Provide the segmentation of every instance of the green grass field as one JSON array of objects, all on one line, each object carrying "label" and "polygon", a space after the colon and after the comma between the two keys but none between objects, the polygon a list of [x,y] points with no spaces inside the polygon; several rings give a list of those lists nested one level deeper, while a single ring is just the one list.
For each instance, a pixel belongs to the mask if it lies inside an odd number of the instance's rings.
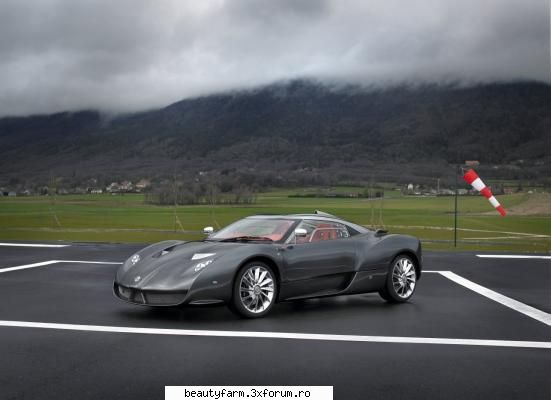
[{"label": "green grass field", "polygon": [[[200,238],[201,234],[182,231],[200,231],[205,225],[220,227],[247,215],[263,213],[294,213],[309,212],[319,209],[369,227],[384,227],[392,232],[412,234],[423,239],[425,248],[440,249],[453,249],[453,197],[400,197],[398,192],[392,192],[389,199],[381,200],[326,198],[293,198],[288,195],[308,191],[312,189],[295,188],[259,194],[257,204],[249,206],[193,206],[163,207],[143,204],[143,195],[129,194],[120,196],[102,195],[74,195],[50,197],[0,197],[0,240],[59,240],[115,242],[151,242],[174,238],[185,239]],[[458,249],[523,251],[530,252],[551,252],[551,215],[509,215],[504,218],[493,212],[486,199],[479,196],[459,197],[458,240]],[[506,209],[526,202],[528,194],[515,194],[498,197]]]}]

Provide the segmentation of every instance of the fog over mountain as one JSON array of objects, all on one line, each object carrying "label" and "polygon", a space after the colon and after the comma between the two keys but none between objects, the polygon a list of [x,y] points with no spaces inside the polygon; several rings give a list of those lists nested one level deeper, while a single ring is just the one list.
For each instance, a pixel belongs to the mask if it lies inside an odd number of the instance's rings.
[{"label": "fog over mountain", "polygon": [[454,165],[472,159],[481,161],[480,171],[488,178],[545,180],[551,186],[551,85],[532,82],[482,85],[467,87],[432,85],[410,87],[398,86],[382,90],[364,89],[358,86],[334,87],[311,81],[292,81],[257,88],[184,100],[160,109],[121,116],[106,116],[94,111],[87,111],[28,117],[0,118],[0,187],[33,187],[50,183],[52,177],[61,178],[66,187],[86,186],[89,178],[97,178],[100,186],[124,179],[149,178],[156,182],[175,177],[191,182],[206,172],[222,182],[255,187],[349,183],[364,184],[370,180],[403,182],[435,182],[438,177],[450,181],[454,175]]},{"label": "fog over mountain", "polygon": [[253,87],[296,78],[311,78],[328,83],[371,85],[386,87],[406,83],[436,83],[457,82],[468,84],[530,80],[549,82],[549,2],[545,0],[421,0],[411,1],[389,0],[214,0],[210,1],[156,0],[35,0],[29,1],[3,0],[0,5],[0,116],[94,109],[111,112],[134,111],[157,108],[185,98]]}]

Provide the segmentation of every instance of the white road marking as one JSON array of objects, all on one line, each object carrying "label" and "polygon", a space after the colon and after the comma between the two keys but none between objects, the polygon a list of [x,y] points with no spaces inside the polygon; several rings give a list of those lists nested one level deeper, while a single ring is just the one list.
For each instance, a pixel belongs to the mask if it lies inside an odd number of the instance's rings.
[{"label": "white road marking", "polygon": [[18,243],[0,243],[0,246],[21,247],[29,247],[50,248],[59,248],[68,247],[72,245],[51,244],[38,244]]},{"label": "white road marking", "polygon": [[550,259],[551,261],[551,256],[533,255],[485,255],[477,254],[477,257],[482,258],[486,258],[507,259]]},{"label": "white road marking", "polygon": [[0,269],[0,274],[3,273],[21,270],[39,267],[59,263],[71,263],[92,264],[99,264],[118,265],[123,263],[121,262],[97,261],[89,261],[67,260],[50,260],[47,261],[30,264]]},{"label": "white road marking", "polygon": [[551,314],[547,313],[508,297],[471,281],[458,275],[451,271],[437,271],[443,276],[471,290],[518,312],[537,320],[551,327]]},{"label": "white road marking", "polygon": [[451,271],[425,270],[422,273],[437,273],[463,286],[497,302],[518,312],[551,326],[551,314],[542,311],[501,294],[464,278]]},{"label": "white road marking", "polygon": [[51,261],[47,261],[30,264],[12,267],[0,269],[0,273],[4,273],[14,271],[38,267],[52,264],[57,263],[57,260],[49,260]]},{"label": "white road marking", "polygon": [[70,260],[54,260],[58,263],[73,263],[92,264],[100,264],[115,265],[119,265],[124,263],[122,262],[100,261],[90,261]]},{"label": "white road marking", "polygon": [[460,239],[463,240],[488,240],[507,239],[526,239],[526,237],[524,236],[497,236],[495,237],[467,237]]},{"label": "white road marking", "polygon": [[[528,238],[551,238],[551,235],[539,234],[520,232],[503,231],[489,230],[473,229],[467,228],[457,228],[458,231],[474,232],[497,233],[526,236]],[[440,230],[452,231],[455,228],[451,227],[427,226],[421,226],[399,225],[385,225],[386,227],[405,228],[419,229]]]},{"label": "white road marking", "polygon": [[96,332],[140,334],[183,336],[197,336],[243,338],[289,339],[294,340],[309,340],[357,342],[392,343],[417,344],[437,344],[479,346],[501,347],[534,348],[551,349],[551,342],[474,339],[442,338],[410,337],[353,335],[321,334],[299,333],[272,332],[236,331],[168,329],[156,328],[126,327],[72,324],[49,323],[18,321],[0,321],[0,326],[5,327],[37,328],[44,329]]}]

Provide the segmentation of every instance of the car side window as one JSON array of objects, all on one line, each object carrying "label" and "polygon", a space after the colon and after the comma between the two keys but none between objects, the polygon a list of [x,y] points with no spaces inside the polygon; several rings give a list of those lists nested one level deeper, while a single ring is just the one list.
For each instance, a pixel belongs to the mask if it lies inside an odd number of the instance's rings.
[{"label": "car side window", "polygon": [[312,243],[322,241],[333,240],[345,238],[348,238],[350,235],[345,225],[328,221],[304,220],[297,226],[297,229],[304,229],[307,233],[305,236],[297,237],[295,242],[294,232],[290,237],[288,242],[297,244]]}]

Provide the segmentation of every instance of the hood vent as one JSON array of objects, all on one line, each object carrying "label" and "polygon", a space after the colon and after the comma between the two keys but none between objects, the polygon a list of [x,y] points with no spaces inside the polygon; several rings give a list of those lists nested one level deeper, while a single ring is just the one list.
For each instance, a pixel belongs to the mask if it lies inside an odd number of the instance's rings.
[{"label": "hood vent", "polygon": [[177,246],[178,245],[175,245],[164,249],[159,252],[154,254],[152,257],[155,258],[159,258],[173,251]]}]

